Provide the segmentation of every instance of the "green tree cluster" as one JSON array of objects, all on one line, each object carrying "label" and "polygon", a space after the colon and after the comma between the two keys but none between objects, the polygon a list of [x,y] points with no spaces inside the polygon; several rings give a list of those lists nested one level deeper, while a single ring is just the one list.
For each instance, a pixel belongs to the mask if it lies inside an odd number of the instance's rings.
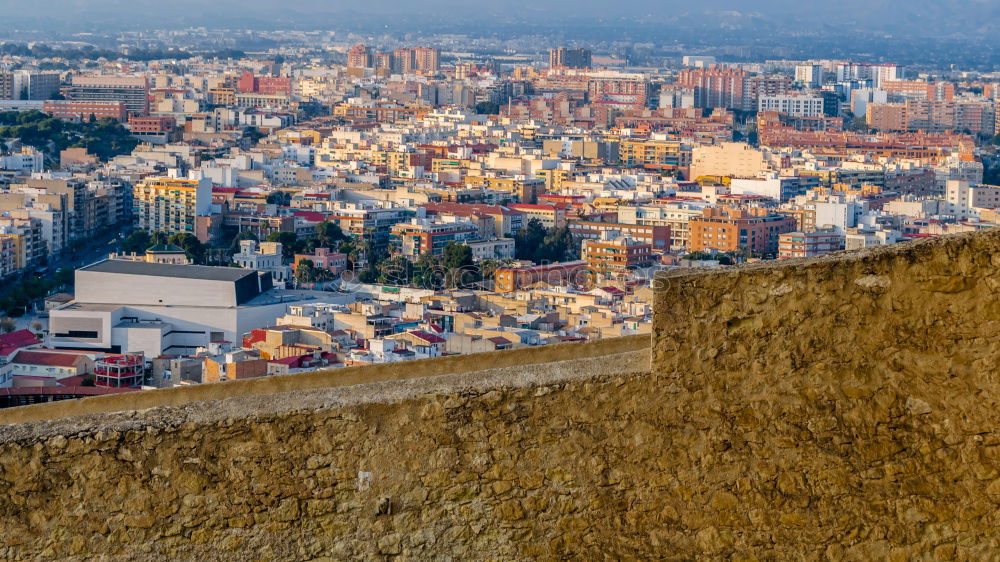
[{"label": "green tree cluster", "polygon": [[518,259],[532,261],[536,263],[550,263],[568,261],[579,259],[579,245],[574,239],[568,227],[562,227],[544,228],[539,220],[533,218],[515,234],[515,254]]},{"label": "green tree cluster", "polygon": [[22,112],[0,112],[0,138],[16,138],[25,144],[46,152],[53,157],[66,148],[75,147],[82,147],[103,160],[107,160],[116,156],[129,153],[137,146],[138,140],[121,124],[114,120],[105,118],[77,123],[68,122],[34,110]]},{"label": "green tree cluster", "polygon": [[295,254],[313,254],[317,248],[328,248],[332,251],[343,252],[341,245],[349,239],[342,231],[338,225],[324,220],[316,225],[316,235],[311,237],[300,237],[292,232],[282,231],[270,233],[265,240],[271,242],[281,242],[283,256],[288,259],[292,259]]},{"label": "green tree cluster", "polygon": [[272,192],[267,195],[266,200],[267,204],[274,204],[280,206],[288,206],[291,201],[291,194],[285,191],[278,190]]},{"label": "green tree cluster", "polygon": [[59,268],[51,278],[45,278],[38,276],[32,276],[17,280],[6,280],[0,283],[0,310],[7,315],[15,317],[25,314],[31,302],[46,296],[52,292],[73,285],[74,273],[72,269]]},{"label": "green tree cluster", "polygon": [[318,283],[332,280],[333,276],[330,271],[322,268],[317,268],[312,260],[305,259],[300,261],[295,270],[295,277],[297,282],[304,283]]},{"label": "green tree cluster", "polygon": [[474,262],[471,248],[465,244],[450,241],[443,249],[441,256],[435,256],[429,253],[422,254],[412,262],[404,256],[394,256],[383,260],[377,264],[375,281],[385,284],[400,285],[409,285],[428,289],[461,288],[471,287],[483,278],[481,270]]},{"label": "green tree cluster", "polygon": [[134,230],[121,244],[122,251],[128,253],[144,254],[147,249],[153,246],[167,244],[173,244],[184,250],[187,258],[194,264],[204,264],[206,256],[206,248],[195,235],[188,233],[180,233],[170,234],[158,231],[151,232],[144,230]]}]

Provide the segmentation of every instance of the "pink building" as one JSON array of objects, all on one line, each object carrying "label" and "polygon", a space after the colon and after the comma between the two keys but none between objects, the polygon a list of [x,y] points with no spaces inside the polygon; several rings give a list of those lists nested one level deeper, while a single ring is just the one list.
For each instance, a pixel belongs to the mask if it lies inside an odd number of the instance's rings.
[{"label": "pink building", "polygon": [[342,253],[332,252],[327,248],[317,248],[314,254],[296,254],[294,260],[294,267],[296,270],[302,260],[307,260],[312,261],[315,268],[329,270],[333,275],[338,275],[346,269],[347,265],[347,255]]},{"label": "pink building", "polygon": [[237,89],[242,93],[255,93],[267,95],[291,95],[291,79],[288,77],[256,76],[253,72],[244,72],[239,79],[237,85]]}]

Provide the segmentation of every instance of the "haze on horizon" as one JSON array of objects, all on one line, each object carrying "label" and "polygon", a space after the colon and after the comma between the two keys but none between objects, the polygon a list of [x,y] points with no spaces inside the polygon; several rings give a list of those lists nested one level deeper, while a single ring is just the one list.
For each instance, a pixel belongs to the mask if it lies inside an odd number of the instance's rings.
[{"label": "haze on horizon", "polygon": [[665,24],[697,24],[707,27],[720,24],[773,25],[799,24],[795,31],[808,33],[811,26],[828,29],[838,26],[910,36],[915,35],[942,36],[946,35],[987,36],[1000,30],[1000,0],[842,0],[835,2],[788,0],[759,0],[751,4],[736,0],[620,0],[612,3],[601,0],[510,0],[503,2],[487,2],[471,0],[425,0],[419,3],[401,0],[370,0],[362,5],[354,1],[334,0],[303,0],[293,3],[279,3],[272,0],[218,0],[210,4],[197,0],[177,0],[167,3],[157,0],[50,0],[28,4],[22,0],[0,0],[8,25],[29,25],[38,30],[47,26],[91,28],[105,24],[121,27],[162,28],[202,25],[218,28],[232,27],[254,21],[257,28],[271,24],[276,28],[292,25],[298,28],[348,23],[350,18],[390,17],[395,27],[404,26],[408,17],[415,21],[430,20],[458,26],[465,21],[481,25],[493,19],[499,22],[575,23],[592,18],[594,24],[626,18]]}]

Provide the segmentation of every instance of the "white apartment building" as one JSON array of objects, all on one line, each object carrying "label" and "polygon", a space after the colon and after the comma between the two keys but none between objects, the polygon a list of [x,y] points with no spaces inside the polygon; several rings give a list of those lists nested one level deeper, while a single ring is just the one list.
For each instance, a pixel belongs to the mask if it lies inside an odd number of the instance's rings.
[{"label": "white apartment building", "polygon": [[968,181],[956,180],[949,180],[946,185],[945,204],[941,212],[945,214],[954,215],[957,220],[967,220],[971,218],[978,218],[978,209],[995,209],[1000,208],[1000,187],[988,186],[972,186]]},{"label": "white apartment building", "polygon": [[824,101],[823,97],[806,96],[778,95],[780,96],[761,96],[758,101],[758,111],[763,112],[770,111],[774,111],[794,117],[818,117],[823,115]]}]

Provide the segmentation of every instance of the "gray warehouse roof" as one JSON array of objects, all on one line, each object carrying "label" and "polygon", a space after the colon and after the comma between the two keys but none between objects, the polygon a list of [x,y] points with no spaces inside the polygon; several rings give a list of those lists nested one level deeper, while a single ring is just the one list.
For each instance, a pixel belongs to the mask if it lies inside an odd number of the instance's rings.
[{"label": "gray warehouse roof", "polygon": [[123,260],[107,259],[79,269],[83,271],[88,271],[105,273],[179,278],[234,282],[248,276],[257,276],[257,271],[239,268],[153,263]]}]

